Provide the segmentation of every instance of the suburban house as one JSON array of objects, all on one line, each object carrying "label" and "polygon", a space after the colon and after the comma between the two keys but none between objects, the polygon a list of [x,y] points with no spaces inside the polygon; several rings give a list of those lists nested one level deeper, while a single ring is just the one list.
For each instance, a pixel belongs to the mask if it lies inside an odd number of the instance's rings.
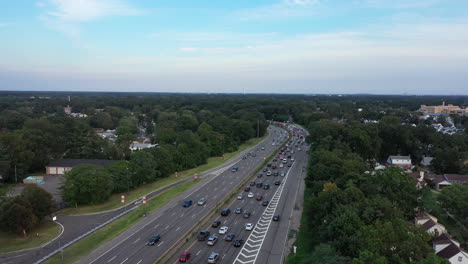
[{"label": "suburban house", "polygon": [[110,163],[116,162],[114,160],[92,159],[57,159],[50,161],[50,162],[48,166],[46,166],[46,174],[51,175],[64,175],[66,171],[70,170],[74,167],[78,165],[85,164],[90,164],[100,166],[104,166]]},{"label": "suburban house", "polygon": [[429,174],[427,178],[430,181],[434,184],[437,190],[439,190],[443,189],[443,188],[453,184],[464,184],[468,183],[468,175],[450,174],[439,175],[435,174]]},{"label": "suburban house", "polygon": [[424,167],[428,167],[430,166],[433,159],[433,157],[427,157],[425,155],[420,163],[420,165]]},{"label": "suburban house", "polygon": [[155,147],[159,145],[157,144],[151,144],[151,138],[143,135],[138,137],[137,138],[137,139],[130,144],[129,148],[133,151],[138,150]]},{"label": "suburban house", "polygon": [[414,224],[422,226],[426,231],[434,236],[434,238],[432,242],[435,253],[440,257],[447,259],[452,264],[468,264],[468,253],[463,250],[460,246],[460,243],[449,236],[446,232],[445,227],[437,222],[437,218],[425,212],[419,212],[417,217],[415,217]]},{"label": "suburban house", "polygon": [[419,190],[423,188],[423,187],[427,185],[427,183],[425,179],[424,178],[424,172],[422,171],[418,173],[411,173],[410,175],[414,180],[416,183],[416,189]]},{"label": "suburban house", "polygon": [[410,156],[389,156],[387,160],[387,164],[391,166],[395,166],[399,167],[403,169],[410,169],[412,165]]}]

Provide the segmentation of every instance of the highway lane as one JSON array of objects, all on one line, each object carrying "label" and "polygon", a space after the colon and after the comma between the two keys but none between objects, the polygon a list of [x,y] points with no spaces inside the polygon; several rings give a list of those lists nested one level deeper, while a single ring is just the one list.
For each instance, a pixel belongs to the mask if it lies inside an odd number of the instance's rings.
[{"label": "highway lane", "polygon": [[[272,128],[270,138],[264,142],[265,151],[259,147],[257,151],[253,151],[257,156],[238,161],[235,166],[239,166],[239,172],[233,173],[228,169],[217,176],[208,177],[205,184],[188,195],[181,196],[175,204],[156,216],[151,214],[147,216],[150,220],[130,234],[122,238],[120,241],[100,255],[95,254],[82,260],[81,263],[136,263],[140,264],[148,263],[152,263],[157,259],[186,233],[190,231],[196,221],[210,211],[218,202],[231,193],[232,189],[243,179],[253,171],[263,161],[263,157],[269,155],[277,146],[279,138],[285,139],[287,133],[283,132],[281,137],[279,128]],[[195,204],[200,197],[207,197],[208,199],[205,206],[201,206],[193,205],[188,208],[183,208],[182,203],[184,199],[192,199]],[[161,241],[154,246],[147,246],[146,243],[153,233],[159,233],[161,236]],[[271,145],[274,140],[276,145]]]},{"label": "highway lane", "polygon": [[[279,168],[273,171],[283,172],[288,175],[287,177],[275,176],[267,176],[262,172],[264,176],[254,180],[270,184],[270,190],[264,190],[256,187],[252,187],[255,194],[259,193],[263,195],[265,200],[271,200],[276,191],[279,187],[273,184],[277,180],[283,180],[289,177],[287,181],[283,183],[284,194],[281,195],[275,214],[280,214],[282,219],[278,222],[272,222],[268,235],[273,234],[274,238],[268,238],[268,243],[264,243],[262,249],[272,245],[277,245],[284,246],[285,237],[279,238],[280,234],[287,233],[288,226],[287,221],[288,217],[287,212],[293,208],[292,202],[297,190],[296,186],[300,183],[299,179],[302,169],[306,165],[308,158],[306,151],[297,151],[292,155],[295,160],[289,172],[289,167]],[[228,233],[236,233],[235,239],[240,238],[246,241],[252,231],[247,231],[244,227],[246,223],[257,223],[266,207],[262,205],[262,201],[256,201],[255,198],[245,198],[241,200],[233,199],[229,207],[232,211],[229,216],[223,217],[218,214],[217,218],[211,221],[217,220],[223,221],[221,226],[225,225],[229,227]],[[192,253],[191,263],[205,263],[212,251],[220,254],[220,260],[216,263],[233,263],[241,249],[233,246],[233,242],[223,241],[224,235],[218,234],[219,228],[211,228],[211,222],[205,228],[218,237],[218,242],[213,246],[208,246],[205,241],[199,241],[192,239],[188,246],[180,250]],[[269,256],[269,253],[259,255],[263,260],[266,256],[273,263],[280,263],[282,250],[278,248],[280,255],[274,256]],[[243,218],[242,214],[238,215],[234,213],[235,208],[240,207],[253,213],[248,219]],[[294,146],[299,139],[296,137],[291,145]],[[176,258],[173,263],[178,263]],[[260,263],[271,263],[269,262],[257,262]],[[272,239],[279,239],[281,240],[270,240]],[[291,163],[290,159],[287,163]],[[298,149],[293,147],[292,149]]]}]

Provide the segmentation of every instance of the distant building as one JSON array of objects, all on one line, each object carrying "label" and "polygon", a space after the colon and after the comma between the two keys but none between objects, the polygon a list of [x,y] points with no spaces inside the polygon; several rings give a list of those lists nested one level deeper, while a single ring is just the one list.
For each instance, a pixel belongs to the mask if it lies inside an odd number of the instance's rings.
[{"label": "distant building", "polygon": [[458,106],[455,106],[451,104],[445,105],[445,102],[443,102],[442,105],[434,106],[421,105],[419,110],[417,111],[421,112],[426,115],[442,114],[451,115],[449,114],[464,115],[468,115],[468,109],[463,109]]},{"label": "distant building", "polygon": [[459,242],[451,238],[447,234],[443,234],[433,239],[433,242],[432,240],[433,248],[438,256],[443,258],[448,259],[451,264],[468,264],[468,253],[463,250],[460,246]]},{"label": "distant building", "polygon": [[72,112],[72,107],[68,106],[63,108],[65,109],[64,110],[65,114],[70,115]]},{"label": "distant building", "polygon": [[70,170],[74,167],[78,165],[84,164],[88,164],[100,166],[104,166],[111,163],[115,162],[115,160],[92,159],[55,159],[57,160],[52,160],[46,168],[46,174],[51,175],[62,175],[66,172]]},{"label": "distant building", "polygon": [[413,173],[409,175],[413,178],[416,183],[416,189],[420,190],[421,189],[425,186],[427,185],[427,183],[424,178],[424,172],[422,171],[418,173]]},{"label": "distant building", "polygon": [[403,169],[410,169],[412,165],[411,158],[410,156],[389,156],[387,160],[387,164],[391,166],[395,166],[399,167]]},{"label": "distant building", "polygon": [[437,237],[442,234],[447,232],[444,225],[438,223],[438,219],[435,217],[425,212],[421,212],[415,217],[414,224],[422,227],[425,231]]},{"label": "distant building", "polygon": [[424,156],[420,164],[421,166],[428,167],[430,166],[433,159],[433,157],[428,157]]},{"label": "distant building", "polygon": [[158,144],[145,143],[141,143],[137,141],[134,141],[134,142],[130,144],[129,148],[133,151],[144,149],[150,148],[158,146]]},{"label": "distant building", "polygon": [[464,184],[468,183],[468,175],[450,174],[439,175],[435,174],[429,174],[427,178],[430,181],[434,184],[437,190],[440,190],[444,188],[453,184]]}]

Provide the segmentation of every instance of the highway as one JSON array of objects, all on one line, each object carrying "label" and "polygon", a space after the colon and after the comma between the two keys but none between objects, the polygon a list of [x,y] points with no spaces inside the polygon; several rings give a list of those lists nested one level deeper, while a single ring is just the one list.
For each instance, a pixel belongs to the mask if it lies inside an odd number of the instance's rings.
[{"label": "highway", "polygon": [[[205,178],[190,190],[182,194],[162,208],[147,215],[144,220],[135,225],[130,229],[109,242],[78,262],[79,263],[101,263],[118,264],[131,263],[140,264],[153,263],[174,246],[180,244],[183,236],[192,231],[195,224],[222,200],[226,199],[233,189],[249,175],[264,161],[262,157],[268,157],[283,142],[288,138],[285,130],[277,127],[270,127],[270,136],[256,150],[250,152],[256,154],[256,158],[248,155],[246,159],[238,159],[236,163],[230,164],[214,172],[210,176]],[[156,233],[162,237],[154,246],[145,245],[149,238]],[[193,205],[187,208],[182,207],[183,201],[188,199],[193,200]],[[207,197],[207,202],[203,207],[195,204],[202,197]],[[240,169],[236,172],[231,172],[231,168],[236,166]],[[274,190],[274,184],[270,185]],[[262,145],[265,149],[261,149]]]},{"label": "highway", "polygon": [[[251,180],[271,185],[269,190],[248,185],[255,196],[249,199],[246,191],[243,199],[233,198],[228,205],[232,212],[227,216],[221,216],[219,211],[215,218],[210,219],[204,228],[210,231],[211,235],[215,235],[219,238],[215,245],[209,246],[206,241],[199,241],[195,238],[188,242],[188,246],[180,247],[180,252],[191,252],[190,263],[207,263],[208,258],[213,251],[219,254],[219,260],[215,263],[234,263],[238,264],[257,263],[282,263],[283,251],[289,228],[289,218],[292,212],[299,185],[304,174],[303,169],[307,165],[308,156],[306,152],[309,148],[296,136],[288,147],[295,152],[279,156],[281,159],[291,155],[294,160],[288,159],[288,164],[293,166],[278,167],[281,161],[278,157],[276,162],[272,161],[269,163],[278,165],[277,169],[266,168],[274,172],[279,172],[280,176],[267,176],[264,171],[261,178],[256,177]],[[217,233],[222,225],[229,227],[228,233],[235,233],[235,239],[241,238],[244,242],[243,247],[234,247],[233,242],[224,240],[225,235]],[[248,218],[244,218],[242,214],[233,213],[236,208],[240,208],[253,214]],[[246,223],[254,223],[255,227],[252,231],[248,231],[244,228]],[[221,221],[221,225],[217,228],[211,227],[212,222],[217,220]],[[272,221],[273,215],[280,215],[280,222]],[[256,201],[257,195],[263,195],[263,201]],[[262,204],[265,199],[271,201],[267,207]],[[273,184],[278,180],[282,182],[280,186]],[[172,263],[178,263],[177,256]],[[286,176],[281,176],[282,172]]]}]

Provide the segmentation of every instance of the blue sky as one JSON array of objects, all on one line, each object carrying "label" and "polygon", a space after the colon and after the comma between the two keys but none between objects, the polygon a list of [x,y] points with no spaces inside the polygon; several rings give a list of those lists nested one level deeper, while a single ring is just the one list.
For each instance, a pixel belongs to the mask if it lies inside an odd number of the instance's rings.
[{"label": "blue sky", "polygon": [[16,0],[2,2],[0,10],[0,90],[144,91],[165,92],[211,92],[234,93],[245,91],[249,93],[335,93],[414,94],[468,94],[468,1],[461,0],[215,0]]}]

